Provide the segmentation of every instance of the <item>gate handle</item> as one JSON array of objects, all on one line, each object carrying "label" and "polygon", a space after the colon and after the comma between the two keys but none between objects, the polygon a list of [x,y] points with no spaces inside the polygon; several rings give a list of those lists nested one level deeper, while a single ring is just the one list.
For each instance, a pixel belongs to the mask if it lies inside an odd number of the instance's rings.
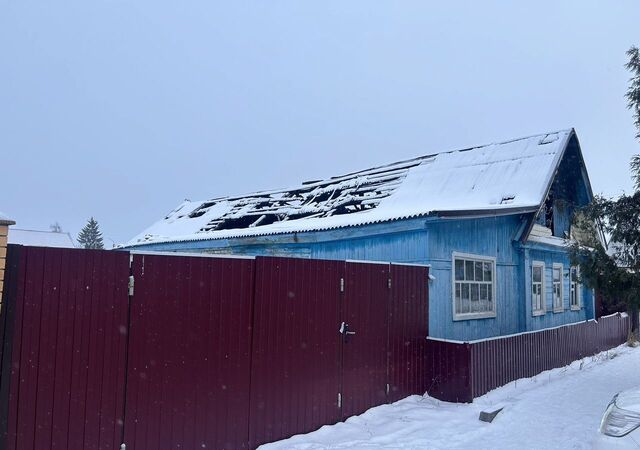
[{"label": "gate handle", "polygon": [[346,344],[348,341],[348,335],[354,335],[357,333],[354,331],[349,331],[349,325],[344,322],[342,322],[339,331],[339,333],[343,334],[343,339]]}]

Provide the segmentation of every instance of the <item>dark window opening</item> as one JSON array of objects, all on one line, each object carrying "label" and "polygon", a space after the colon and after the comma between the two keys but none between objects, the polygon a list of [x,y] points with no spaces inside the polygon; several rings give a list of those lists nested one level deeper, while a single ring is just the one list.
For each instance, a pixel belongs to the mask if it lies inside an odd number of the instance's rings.
[{"label": "dark window opening", "polygon": [[545,226],[553,231],[554,227],[554,217],[553,208],[554,204],[553,195],[550,193],[545,202],[544,209]]}]

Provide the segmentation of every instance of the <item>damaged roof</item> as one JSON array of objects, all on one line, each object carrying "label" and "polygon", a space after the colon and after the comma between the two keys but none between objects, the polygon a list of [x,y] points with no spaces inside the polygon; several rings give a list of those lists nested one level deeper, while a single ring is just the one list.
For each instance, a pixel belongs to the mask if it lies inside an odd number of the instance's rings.
[{"label": "damaged roof", "polygon": [[124,246],[134,246],[152,243],[218,239],[322,230],[388,221],[434,214],[449,215],[459,213],[490,214],[537,210],[543,201],[563,153],[574,131],[570,129],[459,150],[442,152],[318,181],[303,182],[300,186],[239,196],[221,197],[203,201],[185,201],[163,218],[132,239]]}]

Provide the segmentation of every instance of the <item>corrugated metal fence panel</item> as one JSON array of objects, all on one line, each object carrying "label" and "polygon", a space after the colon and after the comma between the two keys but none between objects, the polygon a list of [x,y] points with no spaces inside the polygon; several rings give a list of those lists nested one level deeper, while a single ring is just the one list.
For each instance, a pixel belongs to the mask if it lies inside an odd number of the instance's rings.
[{"label": "corrugated metal fence panel", "polygon": [[126,346],[128,255],[124,253],[29,247],[10,251],[12,257],[20,253],[19,272],[14,296],[8,300],[15,327],[11,337],[11,368],[8,401],[6,449],[115,449],[121,442],[124,392],[124,366]]},{"label": "corrugated metal fence panel", "polygon": [[627,317],[614,316],[602,318],[597,322],[592,321],[531,333],[471,343],[472,352],[471,370],[473,374],[473,395],[477,397],[517,379],[533,376],[547,370],[564,366],[578,359],[612,348],[626,342],[630,322]]},{"label": "corrugated metal fence panel", "polygon": [[386,390],[388,381],[388,305],[390,296],[389,279],[389,264],[378,264],[346,262],[346,284],[342,312],[342,320],[355,335],[347,335],[343,341],[342,378],[342,417],[346,418],[363,412],[370,408],[387,402]]},{"label": "corrugated metal fence panel", "polygon": [[252,447],[300,433],[311,431],[323,425],[337,422],[340,418],[338,402],[340,367],[340,279],[344,277],[344,262],[260,257],[256,259],[255,302],[251,383],[250,440]]},{"label": "corrugated metal fence panel", "polygon": [[389,306],[389,401],[393,402],[414,394],[422,395],[426,392],[428,387],[426,369],[426,351],[428,331],[428,267],[406,266],[392,264],[390,269],[392,282]]},{"label": "corrugated metal fence panel", "polygon": [[460,344],[437,340],[427,340],[427,372],[428,392],[430,396],[446,401],[455,402],[471,402],[473,398],[473,391],[471,375],[471,348],[469,344]]},{"label": "corrugated metal fence panel", "polygon": [[626,341],[630,323],[629,318],[618,315],[602,318],[597,322],[590,321],[562,327],[500,338],[468,343],[447,342],[432,339],[428,340],[427,363],[429,370],[428,380],[431,384],[428,390],[429,394],[437,398],[448,401],[467,402],[509,382],[522,378],[534,376],[544,371],[564,366],[574,361],[620,345]]},{"label": "corrugated metal fence panel", "polygon": [[[15,423],[15,408],[10,406],[9,402],[12,372],[12,352],[15,347],[20,352],[21,322],[16,321],[16,317],[22,317],[22,301],[18,302],[16,298],[22,298],[23,293],[25,260],[22,256],[22,246],[9,245],[7,249],[3,297],[2,310],[0,310],[0,396],[0,449],[8,449],[8,432],[10,411],[14,414],[12,418],[12,429]],[[15,446],[15,433],[13,429],[12,438]]]},{"label": "corrugated metal fence panel", "polygon": [[[243,449],[312,430],[386,402],[426,391],[425,338],[428,331],[428,273],[425,267],[282,258],[240,259],[134,254],[129,268],[129,253],[10,246],[0,330],[0,449],[114,449],[124,440],[128,448],[192,448]],[[339,331],[343,320],[357,333],[346,344]],[[135,279],[133,297],[127,295],[130,271]]]},{"label": "corrugated metal fence panel", "polygon": [[130,343],[128,369],[127,408],[125,419],[125,442],[128,448],[141,449],[209,448],[220,449],[247,449],[249,408],[251,327],[254,266],[254,260],[146,255],[135,255],[132,267],[135,280],[135,289],[131,307]]}]

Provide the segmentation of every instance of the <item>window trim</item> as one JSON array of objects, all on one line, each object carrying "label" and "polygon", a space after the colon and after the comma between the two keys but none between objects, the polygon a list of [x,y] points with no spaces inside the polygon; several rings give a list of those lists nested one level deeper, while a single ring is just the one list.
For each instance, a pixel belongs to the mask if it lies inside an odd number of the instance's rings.
[{"label": "window trim", "polygon": [[[581,283],[578,281],[580,272],[580,266],[570,266],[569,273],[570,286],[569,293],[569,302],[571,311],[580,311],[582,308],[582,302],[581,295],[582,291],[581,287]],[[572,270],[576,270],[576,276],[575,287],[576,300],[577,304],[573,305],[571,302],[571,293],[574,289],[574,282],[572,278]]]},{"label": "window trim", "polygon": [[[545,289],[546,287],[545,272],[546,270],[544,261],[532,261],[531,270],[531,301],[532,317],[541,316],[545,315],[547,311],[546,304],[546,293]],[[542,271],[541,278],[541,304],[542,308],[535,310],[533,304],[533,271],[535,267],[541,267]]]},{"label": "window trim", "polygon": [[[451,265],[451,295],[452,313],[453,321],[459,321],[492,318],[497,317],[497,297],[496,286],[497,270],[496,257],[459,252],[452,252]],[[492,278],[491,282],[493,297],[493,311],[486,312],[464,313],[456,313],[455,294],[455,286],[456,282],[455,275],[455,262],[456,258],[485,262],[490,262],[492,265]]]},{"label": "window trim", "polygon": [[[564,304],[564,281],[563,283],[564,272],[563,263],[553,263],[552,268],[552,274],[551,278],[552,284],[552,308],[554,313],[561,313],[565,311]],[[560,290],[559,294],[561,302],[561,306],[556,307],[555,300],[556,299],[555,294],[555,289],[554,272],[557,268],[560,270]]]}]

